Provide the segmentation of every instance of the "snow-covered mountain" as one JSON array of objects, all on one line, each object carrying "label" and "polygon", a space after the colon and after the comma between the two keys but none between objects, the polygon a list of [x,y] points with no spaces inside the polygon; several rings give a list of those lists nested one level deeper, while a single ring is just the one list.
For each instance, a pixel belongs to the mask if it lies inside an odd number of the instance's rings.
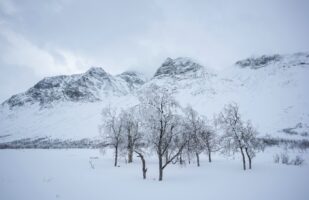
[{"label": "snow-covered mountain", "polygon": [[23,106],[28,106],[32,104],[38,103],[43,107],[55,102],[63,101],[82,102],[92,102],[102,100],[102,99],[111,95],[116,96],[122,96],[128,94],[145,83],[145,80],[142,75],[134,72],[125,72],[117,76],[113,76],[107,73],[101,68],[92,67],[86,72],[82,74],[77,74],[69,76],[63,76],[47,77],[40,81],[24,93],[18,94],[13,96],[3,103],[4,106],[8,106],[11,108]]},{"label": "snow-covered mountain", "polygon": [[121,107],[126,107],[137,102],[136,96],[153,84],[174,89],[177,100],[184,106],[190,104],[201,113],[211,118],[215,114],[221,111],[225,104],[235,102],[239,104],[241,113],[245,119],[249,119],[255,124],[262,135],[268,134],[281,137],[306,138],[309,132],[309,97],[308,90],[309,64],[309,53],[298,53],[287,55],[265,55],[258,57],[253,57],[238,61],[233,65],[220,72],[201,65],[189,58],[166,59],[149,81],[142,74],[130,71],[114,76],[109,74],[100,68],[92,68],[83,74],[45,78],[24,93],[14,95],[2,104],[0,110],[0,142],[9,141],[23,138],[46,137],[65,139],[99,138],[98,126],[101,119],[100,113],[102,108],[109,104]]}]

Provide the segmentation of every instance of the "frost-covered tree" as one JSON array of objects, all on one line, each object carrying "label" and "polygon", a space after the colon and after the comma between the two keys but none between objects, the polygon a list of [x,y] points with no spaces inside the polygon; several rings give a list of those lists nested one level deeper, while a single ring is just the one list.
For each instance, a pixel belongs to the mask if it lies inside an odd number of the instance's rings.
[{"label": "frost-covered tree", "polygon": [[173,165],[174,164],[177,162],[181,163],[179,164],[181,165],[185,163],[184,161],[185,161],[183,157],[186,151],[185,149],[187,145],[189,140],[189,136],[187,132],[185,131],[183,126],[184,122],[184,118],[179,118],[181,119],[180,126],[178,126],[179,130],[178,129],[178,134],[176,135],[174,140],[173,141],[174,149],[179,149],[180,151],[175,161],[173,161]]},{"label": "frost-covered tree", "polygon": [[261,150],[263,147],[257,137],[258,132],[253,126],[250,120],[244,123],[241,118],[239,111],[239,108],[237,104],[230,104],[225,107],[223,112],[220,113],[219,118],[220,123],[224,129],[224,134],[222,138],[222,143],[224,148],[226,152],[232,151],[233,153],[240,152],[242,157],[243,165],[243,169],[246,170],[246,163],[245,154],[248,159],[249,169],[253,168],[252,167],[252,160],[255,156],[257,151]]},{"label": "frost-covered tree", "polygon": [[185,116],[184,129],[187,133],[188,131],[188,136],[189,140],[188,141],[186,150],[188,155],[194,154],[196,157],[197,162],[197,166],[200,166],[200,160],[199,158],[201,153],[203,152],[207,153],[209,162],[211,162],[211,153],[217,151],[219,148],[217,136],[215,130],[209,125],[209,121],[207,120],[205,116],[201,115],[195,110],[190,106],[187,106],[184,110]]},{"label": "frost-covered tree", "polygon": [[123,128],[124,130],[124,121],[122,117],[118,114],[116,109],[109,106],[105,107],[102,111],[102,123],[100,126],[100,131],[106,146],[110,146],[114,148],[114,166],[116,167],[118,163],[118,157],[119,153],[124,147],[125,142],[124,133]]},{"label": "frost-covered tree", "polygon": [[133,161],[133,154],[138,141],[141,137],[139,130],[139,125],[140,123],[138,117],[139,115],[137,106],[135,106],[121,111],[120,117],[123,121],[123,129],[125,137],[125,141],[127,149],[128,157],[128,163],[132,163]]},{"label": "frost-covered tree", "polygon": [[211,162],[212,162],[212,156],[211,158],[212,153],[218,151],[219,149],[219,144],[218,137],[215,130],[210,126],[206,124],[208,123],[204,120],[203,126],[201,130],[200,136],[200,140],[201,140],[204,146],[205,152],[207,153],[208,157],[208,161]]},{"label": "frost-covered tree", "polygon": [[184,128],[188,135],[188,137],[189,141],[187,145],[187,149],[189,154],[193,153],[196,157],[197,166],[199,167],[200,165],[200,154],[204,151],[205,147],[205,143],[203,142],[201,137],[203,133],[205,133],[203,129],[204,126],[204,122],[198,112],[194,110],[191,106],[187,106],[184,110],[185,115]]},{"label": "frost-covered tree", "polygon": [[255,157],[257,151],[261,150],[262,146],[257,138],[258,133],[256,129],[255,129],[250,121],[247,121],[244,125],[242,129],[242,139],[244,143],[245,147],[245,152],[247,156],[249,164],[249,169],[252,169],[252,161],[253,157]]},{"label": "frost-covered tree", "polygon": [[[181,119],[177,114],[177,111],[179,108],[178,102],[173,98],[172,92],[164,88],[159,87],[153,84],[143,95],[139,98],[141,103],[143,118],[143,126],[147,129],[148,135],[148,142],[149,146],[153,148],[158,156],[159,166],[159,181],[163,181],[163,171],[171,162],[177,158],[184,147],[187,141],[179,141],[181,133],[180,123]],[[178,146],[175,144],[178,143]]]},{"label": "frost-covered tree", "polygon": [[223,149],[225,153],[229,153],[231,152],[233,153],[240,152],[242,158],[243,168],[245,171],[246,169],[245,152],[245,148],[246,146],[243,140],[242,134],[243,128],[243,123],[239,112],[239,108],[237,104],[233,103],[234,104],[228,104],[220,114],[218,119],[224,131],[224,134],[221,139],[221,144],[223,145]]},{"label": "frost-covered tree", "polygon": [[[146,159],[145,156],[147,152],[148,148],[148,134],[147,130],[143,124],[145,124],[143,119],[141,118],[143,117],[142,110],[143,112],[141,105],[138,105],[133,107],[128,110],[129,113],[128,116],[132,116],[133,122],[134,125],[135,123],[134,134],[130,136],[132,137],[127,137],[128,142],[127,143],[127,144],[131,143],[131,145],[127,145],[128,147],[128,151],[132,150],[138,155],[136,156],[140,158],[142,165],[142,171],[143,179],[146,179],[147,175]],[[128,153],[129,157],[132,153]]]}]

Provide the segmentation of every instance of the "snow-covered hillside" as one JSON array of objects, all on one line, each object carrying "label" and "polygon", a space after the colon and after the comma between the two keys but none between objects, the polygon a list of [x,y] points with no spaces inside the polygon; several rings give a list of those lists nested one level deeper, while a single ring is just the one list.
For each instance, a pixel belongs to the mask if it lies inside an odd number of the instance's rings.
[{"label": "snow-covered hillside", "polygon": [[[298,53],[289,55],[277,55],[254,57],[239,61],[222,71],[218,71],[201,65],[189,58],[178,58],[174,59],[168,58],[158,69],[153,77],[147,81],[144,76],[136,72],[128,72],[115,76],[110,75],[100,68],[92,68],[83,74],[68,76],[61,76],[45,78],[24,93],[15,95],[2,104],[0,110],[0,142],[10,141],[23,138],[48,137],[62,139],[71,139],[94,138],[99,137],[98,127],[101,118],[100,114],[103,107],[110,104],[120,107],[127,107],[137,102],[137,96],[153,84],[171,88],[175,91],[176,98],[182,106],[190,104],[201,113],[210,118],[221,110],[225,104],[232,102],[238,103],[244,118],[252,121],[263,135],[269,134],[273,136],[300,138],[308,139],[309,127],[309,97],[307,83],[309,75],[309,53]],[[293,130],[290,135],[287,130]]]},{"label": "snow-covered hillside", "polygon": [[286,128],[292,128],[301,123],[303,126],[303,130],[299,130],[298,136],[294,135],[294,137],[303,138],[299,135],[305,132],[309,133],[309,95],[308,91],[309,63],[309,55],[304,53],[297,53],[295,54],[282,56],[278,55],[269,57],[265,56],[255,59],[251,59],[254,64],[247,66],[241,65],[242,60],[236,64],[236,69],[229,73],[228,76],[237,83],[237,93],[235,93],[235,101],[240,104],[244,115],[258,125],[260,130],[264,133],[286,137],[286,134],[282,130]]},{"label": "snow-covered hillside", "polygon": [[[289,138],[291,135],[285,133],[284,129],[289,128],[293,128],[298,124],[302,125],[297,134],[293,134],[292,137],[305,138],[306,133],[309,133],[309,97],[308,90],[309,64],[309,54],[303,53],[298,53],[290,55],[281,55],[254,57],[239,61],[234,65],[224,70],[219,72],[203,67],[196,67],[191,70],[187,70],[181,71],[183,65],[192,66],[190,59],[175,59],[171,65],[176,72],[169,70],[170,75],[164,74],[159,76],[155,76],[150,81],[143,85],[144,88],[151,84],[171,87],[177,91],[177,99],[184,106],[190,104],[201,113],[211,118],[215,114],[220,112],[226,103],[237,102],[245,119],[250,119],[255,124],[262,135],[269,134],[273,136],[285,137]],[[161,68],[166,68],[166,63],[170,62],[168,58]],[[157,73],[163,71],[160,68]]]}]

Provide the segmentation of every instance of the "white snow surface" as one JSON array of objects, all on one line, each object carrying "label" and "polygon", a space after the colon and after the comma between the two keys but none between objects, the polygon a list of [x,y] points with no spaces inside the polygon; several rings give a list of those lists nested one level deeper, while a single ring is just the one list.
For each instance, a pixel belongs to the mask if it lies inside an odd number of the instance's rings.
[{"label": "white snow surface", "polygon": [[[254,68],[241,66],[237,64],[229,67],[222,71],[216,71],[208,67],[204,67],[187,58],[167,59],[158,70],[162,74],[154,77],[139,87],[131,87],[132,92],[126,92],[121,95],[111,93],[100,95],[101,101],[85,102],[56,101],[42,107],[38,104],[16,107],[11,110],[3,104],[0,109],[0,142],[10,141],[22,138],[47,137],[62,139],[71,139],[94,138],[99,137],[98,126],[101,120],[101,111],[103,107],[109,105],[124,108],[137,103],[137,96],[152,84],[174,89],[176,98],[182,106],[191,105],[199,112],[205,115],[210,119],[221,111],[225,104],[235,102],[239,104],[240,111],[244,119],[251,120],[261,134],[287,138],[308,139],[308,136],[286,134],[282,130],[288,128],[292,128],[301,122],[302,126],[302,133],[309,132],[309,94],[308,88],[309,66],[309,53],[298,53],[289,55],[281,55],[275,60],[266,63]],[[252,59],[262,59],[264,57]],[[124,73],[123,77],[128,76]]]},{"label": "white snow surface", "polygon": [[[281,150],[269,149],[263,153],[259,153],[253,161],[253,169],[245,171],[241,170],[241,162],[239,158],[229,159],[214,155],[212,163],[208,163],[206,157],[201,157],[201,167],[196,167],[195,163],[186,166],[170,165],[164,170],[164,178],[162,182],[157,181],[158,172],[156,158],[151,156],[147,157],[148,177],[145,181],[142,177],[140,160],[136,157],[133,164],[126,164],[122,158],[119,167],[113,167],[113,160],[110,151],[105,155],[100,154],[99,150],[72,149],[68,150],[36,150],[0,150],[0,199],[7,200],[18,200],[22,199],[41,200],[61,199],[70,200],[83,200],[87,199],[96,200],[116,200],[131,199],[140,200],[145,199],[149,200],[168,199],[189,200],[187,199],[236,200],[308,200],[309,196],[308,186],[309,178],[308,152],[301,155],[308,161],[302,166],[275,164],[272,157],[273,153]],[[298,156],[299,152],[289,152],[290,155],[294,154]]]}]

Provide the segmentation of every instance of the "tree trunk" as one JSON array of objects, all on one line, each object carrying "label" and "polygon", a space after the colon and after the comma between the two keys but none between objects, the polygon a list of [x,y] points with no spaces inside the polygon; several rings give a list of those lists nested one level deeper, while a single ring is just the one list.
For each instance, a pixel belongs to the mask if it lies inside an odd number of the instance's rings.
[{"label": "tree trunk", "polygon": [[248,151],[248,148],[245,148],[245,151],[248,158],[249,164],[249,169],[252,169],[251,164],[251,158]]},{"label": "tree trunk", "polygon": [[189,147],[190,144],[188,140],[187,145],[187,151],[188,163],[191,164],[190,150],[190,145]]},{"label": "tree trunk", "polygon": [[115,148],[115,157],[114,166],[116,167],[117,166],[118,158],[118,145],[116,145]]},{"label": "tree trunk", "polygon": [[159,165],[159,181],[162,181],[163,179],[163,160],[161,155],[159,154],[158,153]]},{"label": "tree trunk", "polygon": [[128,163],[132,163],[133,161],[133,149],[130,147],[128,150]]},{"label": "tree trunk", "polygon": [[143,173],[143,179],[146,179],[146,175],[147,171],[145,160],[143,157],[141,157],[142,161],[142,165],[143,165],[142,169]]},{"label": "tree trunk", "polygon": [[181,166],[183,164],[182,151],[179,156],[179,161]]},{"label": "tree trunk", "polygon": [[208,151],[208,156],[209,162],[212,162],[211,157],[211,151]]},{"label": "tree trunk", "polygon": [[128,148],[127,146],[128,150],[128,163],[132,163],[133,161],[133,146],[132,142],[133,144],[132,137],[129,133],[128,135]]},{"label": "tree trunk", "polygon": [[242,146],[240,149],[242,157],[243,165],[243,169],[246,170],[246,164],[245,157]]},{"label": "tree trunk", "polygon": [[139,158],[140,156],[142,163],[142,169],[143,175],[143,179],[146,179],[147,168],[146,167],[146,162],[143,155],[142,154],[142,153],[135,151],[138,155]]},{"label": "tree trunk", "polygon": [[198,168],[200,166],[199,153],[196,153],[197,164]]},{"label": "tree trunk", "polygon": [[165,163],[167,163],[169,159],[168,152],[168,150],[166,150],[165,155]]}]

